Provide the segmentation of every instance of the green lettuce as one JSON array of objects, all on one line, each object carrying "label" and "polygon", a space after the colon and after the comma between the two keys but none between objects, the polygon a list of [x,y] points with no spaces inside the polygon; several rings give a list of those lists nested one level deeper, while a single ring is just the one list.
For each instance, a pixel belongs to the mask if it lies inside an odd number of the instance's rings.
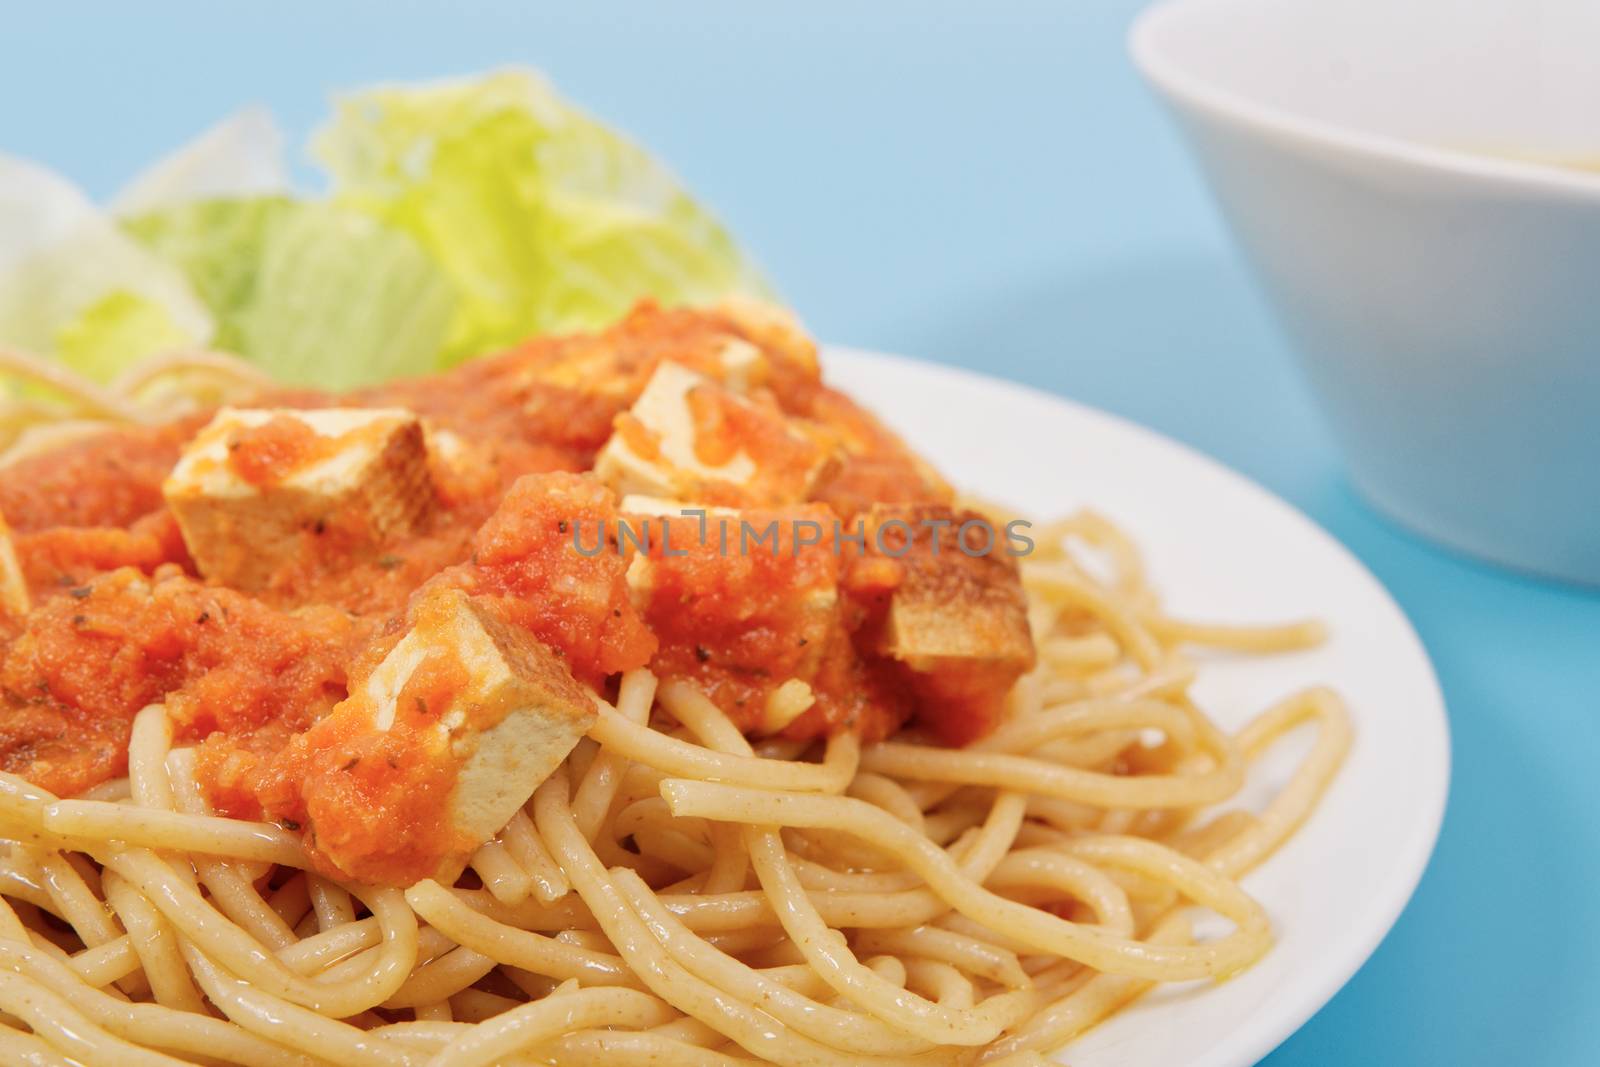
[{"label": "green lettuce", "polygon": [[[213,319],[181,271],[132,239],[73,185],[41,166],[0,155],[0,344],[43,355],[53,355],[74,369],[105,382],[150,353],[166,347],[207,343],[213,335]],[[7,390],[18,391],[17,383],[6,383]]]},{"label": "green lettuce", "polygon": [[244,354],[278,380],[287,384],[342,389],[433,370],[457,303],[448,277],[412,238],[364,214],[329,204],[271,196],[251,199],[201,201],[125,221],[125,229],[164,260],[179,265],[216,320],[216,344]]},{"label": "green lettuce", "polygon": [[58,358],[84,375],[101,382],[109,381],[142,359],[193,344],[193,339],[180,328],[164,305],[127,289],[115,289],[90,304],[56,330],[54,350]]},{"label": "green lettuce", "polygon": [[533,72],[509,69],[475,80],[369,90],[339,100],[334,119],[317,137],[314,148],[333,178],[333,202],[371,215],[413,236],[450,277],[459,300],[439,362],[443,367],[539,333],[600,325],[612,321],[643,295],[669,303],[708,301],[734,291],[764,292],[760,279],[719,224],[690,198],[673,176],[642,149],[566,104]]},{"label": "green lettuce", "polygon": [[123,219],[123,229],[160,258],[182,270],[192,288],[217,319],[214,344],[225,350],[245,352],[244,339],[238,321],[242,312],[253,304],[262,256],[270,232],[296,207],[295,202],[284,195],[253,198],[202,200]]},{"label": "green lettuce", "polygon": [[285,384],[340,389],[440,369],[541,333],[605,325],[646,295],[666,303],[707,302],[733,292],[765,295],[765,286],[728,235],[663,166],[636,145],[570,106],[533,72],[508,70],[475,79],[411,87],[380,87],[343,98],[315,143],[332,183],[322,198],[288,193],[282,134],[263,110],[236,113],[145,170],[104,211],[44,168],[0,156],[0,342],[55,357],[103,383],[165,349],[207,345],[241,354]]}]

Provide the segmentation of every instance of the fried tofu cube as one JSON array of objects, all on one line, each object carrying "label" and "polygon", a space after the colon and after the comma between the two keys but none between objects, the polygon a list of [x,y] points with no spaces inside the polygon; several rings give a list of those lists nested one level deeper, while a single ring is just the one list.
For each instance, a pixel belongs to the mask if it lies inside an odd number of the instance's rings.
[{"label": "fried tofu cube", "polygon": [[[442,586],[421,593],[411,612],[411,627],[361,684],[306,736],[320,774],[307,775],[305,805],[314,829],[313,847],[327,866],[358,880],[403,884],[424,876],[453,880],[476,849],[492,838],[568,755],[596,717],[595,701],[552,650],[507,619],[494,598],[470,596],[458,588]],[[404,832],[374,833],[359,811],[351,819],[350,779],[385,811],[415,809]]]},{"label": "fried tofu cube", "polygon": [[765,384],[770,374],[770,362],[764,352],[749,342],[739,338],[730,337],[725,340],[715,359],[719,380],[729,389],[739,393],[746,393]]},{"label": "fried tofu cube", "polygon": [[596,458],[595,473],[618,493],[700,501],[724,506],[761,506],[800,503],[834,463],[832,451],[798,422],[788,419],[776,406],[747,398],[676,362],[660,363],[632,408],[617,418],[613,434]]},{"label": "fried tofu cube", "polygon": [[726,318],[763,351],[772,354],[767,358],[784,364],[792,375],[815,380],[821,376],[816,346],[792,311],[777,304],[731,294],[714,307],[714,312]]},{"label": "fried tofu cube", "polygon": [[[661,359],[630,351],[621,345],[597,343],[575,347],[547,363],[533,368],[533,375],[540,383],[593,397],[620,398],[624,407],[636,397]],[[682,351],[674,352],[671,360],[741,393],[765,384],[771,367],[763,350],[741,338],[724,334],[700,339]]]},{"label": "fried tofu cube", "polygon": [[998,723],[1005,697],[1014,682],[1034,665],[1035,654],[1024,593],[1015,561],[1006,554],[1003,531],[997,531],[980,514],[931,505],[876,505],[863,519],[865,551],[852,565],[849,583],[854,596],[880,610],[867,639],[872,651],[898,663],[919,700],[918,719],[945,743],[960,746],[987,734]]},{"label": "fried tofu cube", "polygon": [[527,425],[536,427],[541,439],[594,450],[602,446],[610,435],[613,419],[636,401],[657,367],[664,361],[674,361],[742,394],[767,385],[773,379],[773,362],[764,350],[737,333],[733,322],[684,310],[641,308],[603,334],[541,339],[520,350],[505,364],[505,372],[517,385]]},{"label": "fried tofu cube", "polygon": [[424,525],[435,503],[424,429],[418,417],[403,409],[223,409],[194,437],[162,487],[164,496],[179,525],[186,546],[203,576],[249,593],[263,589],[280,566],[321,546],[358,558]]}]

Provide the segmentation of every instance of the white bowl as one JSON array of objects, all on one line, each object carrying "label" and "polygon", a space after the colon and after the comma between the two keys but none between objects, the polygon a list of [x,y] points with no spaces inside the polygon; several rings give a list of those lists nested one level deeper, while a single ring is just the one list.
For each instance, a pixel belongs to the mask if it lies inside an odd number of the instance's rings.
[{"label": "white bowl", "polygon": [[1422,533],[1469,552],[1550,575],[1600,584],[1600,173],[1538,161],[1600,162],[1600,1],[1569,0],[1175,0],[1143,13],[1130,35],[1134,59],[1179,120],[1226,216],[1298,351],[1359,488],[1380,508]]}]

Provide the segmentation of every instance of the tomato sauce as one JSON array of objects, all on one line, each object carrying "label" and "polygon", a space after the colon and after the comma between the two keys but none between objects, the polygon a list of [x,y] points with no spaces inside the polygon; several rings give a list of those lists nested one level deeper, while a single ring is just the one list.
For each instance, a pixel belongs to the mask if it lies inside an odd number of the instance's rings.
[{"label": "tomato sauce", "polygon": [[527,477],[514,484],[501,506],[477,533],[470,567],[442,577],[477,593],[502,598],[508,617],[564,656],[575,677],[595,684],[607,676],[648,663],[657,643],[629,598],[625,577],[628,559],[614,544],[619,516],[612,493],[591,478],[571,473]]},{"label": "tomato sauce", "polygon": [[51,451],[28,456],[0,472],[0,512],[15,532],[32,532],[58,527],[122,527],[163,508],[161,485],[189,439],[209,420],[209,413],[160,426],[120,428],[79,439]]},{"label": "tomato sauce", "polygon": [[834,436],[840,445],[841,461],[814,493],[815,498],[830,505],[841,515],[849,519],[880,503],[948,503],[954,498],[950,488],[935,471],[871,413],[840,392],[823,386],[813,392],[804,414]]},{"label": "tomato sauce", "polygon": [[[447,661],[423,663],[405,684],[401,728],[373,733],[329,713],[404,635],[427,591],[453,587],[492,604],[508,623],[548,646],[577,681],[608,693],[620,672],[647,665],[663,677],[692,679],[745,731],[807,740],[850,729],[870,740],[890,735],[912,713],[913,686],[864,642],[896,575],[848,565],[835,544],[796,544],[797,520],[832,529],[877,502],[948,502],[950,489],[873,416],[818,381],[814,347],[790,327],[727,313],[661,309],[648,303],[604,333],[537,340],[446,373],[341,396],[283,392],[259,398],[255,407],[405,407],[423,419],[434,503],[421,523],[377,546],[342,551],[337,518],[304,534],[319,545],[289,555],[255,596],[203,580],[162,497],[162,483],[209,412],[166,425],[115,429],[0,468],[0,503],[34,607],[22,617],[0,616],[0,768],[68,796],[125,773],[131,719],[150,702],[166,704],[180,744],[196,744],[200,780],[217,811],[312,830],[311,851],[327,873],[406,884],[428,874],[430,858],[464,846],[442,820],[457,768],[426,742],[425,710],[449,705],[462,682]],[[731,402],[723,390],[696,390],[690,400],[700,461],[716,467],[744,449],[794,485],[812,479],[818,454],[831,459],[809,502],[747,511],[752,526],[777,525],[776,542],[726,550],[699,540],[697,518],[654,519],[672,540],[638,547],[622,536],[617,499],[587,471],[612,432],[630,433],[627,410],[665,359],[731,385],[748,402]],[[268,486],[326,455],[331,443],[294,418],[276,418],[242,433],[227,462],[246,484]],[[772,694],[789,678],[807,682],[814,700],[803,711],[776,722]],[[337,869],[323,852],[354,852],[381,857],[361,873]]]},{"label": "tomato sauce", "polygon": [[205,586],[168,565],[148,576],[132,568],[121,568],[64,591],[33,610],[0,661],[0,685],[8,705],[0,718],[0,766],[57,793],[69,795],[126,772],[126,744],[134,715],[148,703],[165,702],[179,740],[197,740],[217,731],[242,735],[272,721],[303,730],[344,695],[345,665],[362,634],[343,612],[321,608],[286,616],[229,589]]},{"label": "tomato sauce", "polygon": [[[651,517],[630,515],[630,523],[647,543],[643,599],[645,621],[660,643],[649,665],[658,675],[692,679],[745,732],[814,737],[840,723],[856,728],[870,724],[854,701],[857,678],[848,641],[838,642],[851,606],[839,597],[837,588],[844,557],[831,540],[835,514],[822,505],[781,509],[749,509],[734,518],[726,515]],[[810,683],[817,701],[799,721],[774,724],[767,717],[767,701],[781,684],[793,677]],[[897,725],[898,709],[890,705],[871,718],[869,733],[880,738]]]},{"label": "tomato sauce", "polygon": [[751,402],[721,388],[697,388],[690,391],[687,400],[694,430],[696,459],[709,466],[724,466],[742,454],[753,460],[757,473],[728,497],[728,504],[778,504],[801,493],[827,453],[811,436],[795,428],[804,425],[787,419],[769,394],[758,393]]},{"label": "tomato sauce", "polygon": [[192,573],[187,552],[175,521],[165,510],[144,515],[124,528],[109,526],[58,526],[15,535],[15,547],[27,583],[36,590],[59,591],[81,585],[94,575],[129,566],[148,574],[166,563]]},{"label": "tomato sauce", "polygon": [[281,414],[260,425],[239,430],[228,443],[228,465],[247,483],[258,487],[279,484],[294,473],[334,453],[339,441],[320,435],[306,422]]}]

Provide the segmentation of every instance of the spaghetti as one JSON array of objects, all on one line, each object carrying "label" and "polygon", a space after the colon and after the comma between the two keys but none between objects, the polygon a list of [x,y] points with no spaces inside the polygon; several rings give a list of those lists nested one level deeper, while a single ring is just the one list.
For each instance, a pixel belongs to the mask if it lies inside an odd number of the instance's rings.
[{"label": "spaghetti", "polygon": [[[291,829],[215,814],[169,707],[157,701],[134,718],[125,776],[62,799],[10,773],[0,778],[0,1061],[33,1064],[235,1063],[255,1067],[486,1067],[491,1064],[832,1065],[1030,1064],[1042,1059],[1158,982],[1225,977],[1255,963],[1272,944],[1268,918],[1238,882],[1297,830],[1336,773],[1352,737],[1339,697],[1318,688],[1291,695],[1233,734],[1214,724],[1190,695],[1197,645],[1260,653],[1303,647],[1320,639],[1319,627],[1237,628],[1189,624],[1164,615],[1132,542],[1106,520],[1086,512],[1037,531],[1037,550],[1020,565],[1038,664],[1009,691],[1000,728],[964,749],[941,748],[914,732],[863,745],[848,731],[815,742],[778,736],[752,740],[698,684],[636,667],[592,694],[598,711],[584,738],[454,881],[423,879],[405,889],[342,883],[321,873]],[[69,395],[55,418],[170,418],[168,401],[142,415],[137,401],[172,374],[246,390],[261,384],[221,359],[188,359],[99,391],[9,356],[6,364]],[[1304,727],[1316,736],[1294,774],[1262,810],[1229,809],[1255,762],[1283,736]],[[1195,938],[1194,914],[1213,912],[1231,927],[1221,938]]]}]

